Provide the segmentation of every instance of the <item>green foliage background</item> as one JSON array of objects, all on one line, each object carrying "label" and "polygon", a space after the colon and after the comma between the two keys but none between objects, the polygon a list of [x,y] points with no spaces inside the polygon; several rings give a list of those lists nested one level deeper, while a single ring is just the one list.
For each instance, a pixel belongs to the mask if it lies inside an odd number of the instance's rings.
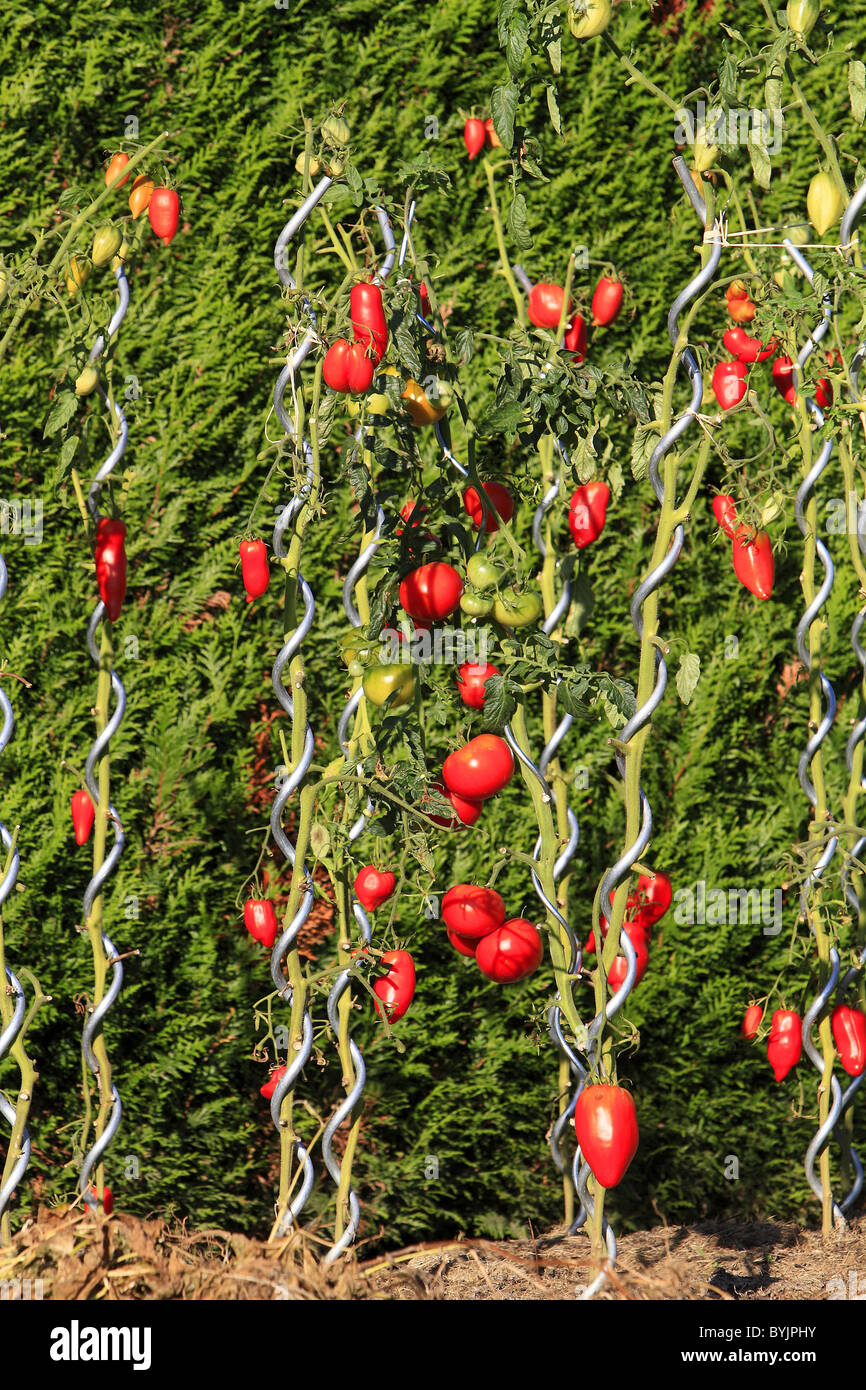
[{"label": "green foliage background", "polygon": [[[139,948],[106,1031],[125,1113],[108,1168],[117,1204],[138,1214],[175,1212],[197,1224],[267,1232],[277,1150],[253,1049],[252,1006],[270,987],[265,959],[244,932],[238,910],[265,826],[248,795],[255,744],[273,708],[269,669],[282,637],[278,598],[244,604],[236,548],[247,526],[268,537],[279,487],[261,499],[263,430],[286,316],[272,262],[273,243],[297,197],[301,122],[346,101],[357,168],[402,202],[401,165],[428,156],[451,181],[420,196],[417,223],[441,302],[454,302],[451,326],[507,335],[513,322],[478,168],[464,157],[462,120],[505,74],[491,4],[290,0],[285,9],[263,3],[10,5],[0,47],[5,103],[0,132],[0,249],[9,261],[50,218],[67,182],[99,191],[104,162],[136,115],[143,143],[164,129],[183,204],[183,228],[167,251],[145,236],[114,371],[139,377],[125,477],[114,490],[129,531],[130,593],[117,633],[128,712],[111,749],[115,794],[128,846],[107,895],[108,929],[121,950]],[[72,1140],[81,1112],[79,997],[92,979],[87,940],[76,934],[90,857],[73,846],[67,808],[90,743],[95,682],[84,639],[93,600],[92,564],[69,479],[58,472],[58,440],[42,438],[52,391],[74,360],[61,306],[47,303],[29,317],[2,369],[0,428],[4,496],[43,498],[46,531],[39,547],[4,538],[10,588],[0,608],[0,648],[16,713],[16,735],[2,757],[2,819],[20,827],[20,886],[6,912],[10,964],[34,968],[51,999],[30,1039],[41,1072],[32,1115],[33,1167],[49,1194],[73,1193]],[[545,1146],[557,1075],[542,1023],[550,970],[503,991],[450,950],[438,923],[419,923],[410,893],[398,926],[419,961],[418,997],[393,1047],[365,1011],[357,1026],[369,1070],[368,1098],[355,1172],[368,1237],[382,1228],[390,1245],[462,1230],[499,1235],[557,1221],[561,1190]],[[789,892],[779,938],[750,926],[661,924],[648,973],[628,1009],[642,1043],[623,1069],[634,1084],[643,1145],[611,1208],[618,1229],[711,1216],[817,1217],[801,1171],[816,1101],[811,1073],[776,1088],[762,1051],[737,1041],[743,1007],[774,984],[796,925],[796,892]],[[673,672],[683,649],[700,654],[703,677],[688,708],[670,687],[647,748],[644,783],[656,815],[651,860],[680,886],[774,888],[787,878],[783,860],[807,824],[795,770],[807,722],[805,688],[778,693],[802,605],[791,473],[774,600],[760,605],[732,577],[728,544],[720,544],[704,489],[661,609]],[[524,183],[533,247],[518,256],[534,279],[559,279],[573,244],[617,265],[629,284],[627,311],[616,330],[597,338],[592,360],[614,366],[627,356],[645,382],[658,381],[668,362],[667,308],[697,267],[698,227],[672,171],[672,117],[624,76],[608,49],[565,36],[559,92],[564,138],[551,132],[543,93],[520,118],[540,140],[547,183]],[[634,682],[637,648],[627,604],[651,554],[655,504],[648,481],[633,482],[628,465],[633,419],[609,422],[627,485],[586,568],[597,599],[581,654],[595,666]],[[347,681],[338,660],[339,584],[356,552],[348,486],[339,474],[338,426],[325,453],[331,486],[305,550],[305,573],[318,597],[320,620],[305,648],[314,727],[331,741]],[[720,16],[759,45],[766,19],[756,0],[705,13],[691,0],[673,33],[651,22],[648,4],[619,4],[611,32],[677,100],[715,78],[726,40]],[[567,756],[589,768],[588,788],[573,796],[582,829],[574,876],[574,927],[585,932],[599,875],[621,848],[624,816],[606,722],[574,729]],[[484,877],[499,843],[531,851],[535,830],[519,779],[485,813],[484,829],[440,850],[435,887]],[[800,220],[819,151],[793,110],[761,216]],[[844,701],[857,687],[846,631],[857,607],[856,583],[843,565],[831,605],[830,675]],[[820,120],[857,153],[841,64],[833,82],[801,65]],[[460,377],[471,406],[490,404],[497,350],[486,346]],[[324,1106],[340,1084],[332,1048],[325,1067],[309,1066],[302,1092]],[[848,711],[843,705],[827,765],[833,805],[842,793]],[[500,881],[511,911],[536,911],[527,874],[511,867]],[[720,299],[698,326],[711,364],[724,323]],[[808,971],[799,963],[786,975],[786,1002],[798,1007]],[[856,15],[840,21],[837,42],[860,40]],[[313,1209],[327,1212],[331,1184],[319,1180]],[[105,437],[90,433],[90,465],[102,458]],[[763,105],[758,69],[744,102]],[[747,175],[748,157],[739,149],[726,166]],[[726,1156],[738,1156],[740,1180],[725,1179]],[[206,606],[218,590],[231,595],[227,608]],[[140,900],[139,919],[124,916],[130,895]],[[575,284],[586,295],[598,268]],[[123,1176],[135,1155],[141,1176]]]}]

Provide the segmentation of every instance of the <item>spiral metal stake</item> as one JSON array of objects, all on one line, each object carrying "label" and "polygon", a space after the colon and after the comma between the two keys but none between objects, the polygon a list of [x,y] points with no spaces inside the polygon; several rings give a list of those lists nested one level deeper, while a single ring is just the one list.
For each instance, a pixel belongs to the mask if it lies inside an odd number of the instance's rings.
[{"label": "spiral metal stake", "polygon": [[[123,981],[123,966],[107,933],[101,928],[101,942],[106,962],[113,969],[110,986],[97,1005],[89,1010],[82,1034],[82,1049],[85,1060],[95,1078],[104,1104],[102,1070],[93,1045],[101,1036],[104,1019],[119,994]],[[126,700],[123,684],[112,664],[110,682],[115,704],[114,712],[92,745],[85,766],[85,781],[96,812],[101,808],[96,770],[123,718]],[[101,380],[98,389],[105,405],[112,406],[117,430],[117,441],[91,481],[87,499],[88,509],[95,524],[100,520],[98,500],[101,489],[126,452],[128,437],[128,424],[118,400],[111,400]],[[79,1190],[89,1207],[96,1210],[98,1203],[89,1186],[92,1173],[110,1144],[120,1124],[122,1105],[117,1087],[112,1078],[109,1093],[111,1109],[101,1132],[83,1158],[79,1179]],[[115,869],[123,850],[125,839],[122,823],[113,804],[110,800],[106,809],[107,822],[112,826],[114,839],[111,849],[89,882],[84,897],[84,918],[86,928],[105,883]],[[122,263],[115,270],[119,300],[105,333],[98,336],[88,356],[93,365],[116,334],[126,315],[129,305],[129,284]],[[102,668],[102,658],[96,643],[96,632],[107,613],[101,599],[90,618],[87,636],[88,649],[98,673]]]},{"label": "spiral metal stake", "polygon": [[[10,997],[15,1000],[12,1016],[0,1037],[0,1062],[8,1054],[20,1033],[25,1019],[25,996],[19,980],[4,960],[5,975]],[[29,1163],[31,1146],[29,1132],[25,1124],[20,1135],[20,1152],[5,1182],[0,1189],[0,1222],[13,1193],[20,1182]],[[16,883],[19,869],[19,853],[5,824],[0,821],[0,840],[7,852],[12,851],[9,867],[0,885],[0,914]],[[14,728],[14,716],[11,703],[4,689],[0,685],[0,711],[3,723],[0,729],[0,754],[4,750],[10,739]],[[15,1107],[0,1093],[0,1112],[14,1134],[17,1113]],[[0,555],[0,601],[5,597],[7,585],[7,571],[5,560]],[[7,987],[0,981],[0,988]]]},{"label": "spiral metal stake", "polygon": [[[836,695],[824,671],[820,669],[819,676],[825,714],[801,754],[798,767],[799,782],[813,810],[817,812],[818,796],[809,773],[810,764],[821,748],[836,719]],[[811,679],[813,664],[808,642],[810,628],[829,599],[834,584],[835,570],[829,551],[816,534],[815,549],[824,571],[823,583],[801,618],[796,631],[798,654]],[[805,1162],[806,1177],[814,1193],[823,1201],[822,1185],[814,1170],[815,1160],[842,1114],[841,1088],[836,1077],[831,1077],[831,1110],[808,1147]],[[838,952],[830,951],[831,977],[804,1017],[802,1028],[803,1047],[818,1072],[824,1074],[824,1061],[811,1042],[810,1030],[836,987],[839,969]],[[833,447],[832,437],[824,441],[818,456],[798,490],[795,502],[795,517],[804,539],[808,540],[811,531],[804,512],[810,497],[829,462]],[[832,834],[812,871],[803,883],[800,898],[802,915],[808,918],[808,894],[821,880],[837,849],[838,835]],[[825,295],[822,304],[822,319],[798,354],[797,365],[801,375],[806,362],[828,331],[832,314],[830,295]],[[789,238],[782,243],[811,285],[815,277],[810,264]],[[824,413],[811,397],[805,402],[817,429],[825,424]],[[831,1194],[833,1219],[844,1223],[842,1211]]]}]

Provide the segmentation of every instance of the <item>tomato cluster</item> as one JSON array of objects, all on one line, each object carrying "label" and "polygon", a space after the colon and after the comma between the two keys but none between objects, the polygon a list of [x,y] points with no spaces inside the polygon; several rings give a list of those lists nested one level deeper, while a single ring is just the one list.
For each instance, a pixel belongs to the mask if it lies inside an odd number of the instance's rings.
[{"label": "tomato cluster", "polygon": [[494,889],[468,884],[458,884],[449,889],[442,899],[441,912],[449,941],[458,953],[474,958],[482,974],[496,983],[512,983],[527,977],[537,969],[543,958],[543,944],[538,930],[528,919],[520,917],[506,920],[506,907],[503,899]]},{"label": "tomato cluster", "polygon": [[[622,929],[628,937],[635,951],[636,959],[635,986],[640,982],[649,964],[649,952],[653,928],[667,912],[671,904],[673,895],[671,880],[667,874],[659,872],[654,875],[640,875],[636,889],[628,896]],[[607,978],[611,989],[617,991],[626,979],[627,963],[625,956],[617,955],[612,962]],[[597,952],[595,933],[591,931],[584,948],[589,955]],[[602,915],[602,937],[607,938],[608,919]],[[611,906],[615,896],[613,890],[609,895]]]},{"label": "tomato cluster", "polygon": [[[851,1077],[861,1076],[866,1068],[866,1012],[846,1004],[839,1004],[831,1014],[831,1030],[842,1067]],[[767,1043],[767,1057],[777,1082],[781,1082],[796,1066],[802,1056],[802,1020],[795,1010],[780,1008],[773,1013]],[[753,1003],[746,1010],[741,1027],[741,1036],[750,1039],[757,1037],[763,1017],[763,1007]]]}]

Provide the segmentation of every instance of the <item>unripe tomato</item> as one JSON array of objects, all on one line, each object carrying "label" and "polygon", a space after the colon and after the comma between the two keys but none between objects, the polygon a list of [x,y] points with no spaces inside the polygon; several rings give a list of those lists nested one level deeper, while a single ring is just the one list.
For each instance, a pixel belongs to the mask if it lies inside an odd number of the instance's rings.
[{"label": "unripe tomato", "polygon": [[844,1004],[837,1007],[832,1014],[831,1024],[833,1037],[843,1066],[848,1074],[855,1077],[861,1075],[866,1067],[866,1016],[863,1011]]},{"label": "unripe tomato", "polygon": [[829,173],[823,171],[815,175],[810,184],[807,196],[807,207],[808,215],[819,236],[823,236],[828,229],[841,218],[846,204],[839,188]]},{"label": "unripe tomato", "polygon": [[486,681],[493,676],[501,674],[498,669],[490,663],[478,664],[470,662],[464,662],[458,669],[457,688],[463,703],[471,708],[480,709],[484,707],[485,695],[484,686]]},{"label": "unripe tomato", "polygon": [[820,12],[819,0],[788,0],[786,11],[787,24],[798,40],[803,41],[814,27]]},{"label": "unripe tomato", "polygon": [[492,612],[494,620],[504,626],[514,628],[530,625],[538,621],[543,612],[542,600],[536,592],[529,590],[517,593],[514,589],[507,589],[494,599]]},{"label": "unripe tomato", "polygon": [[147,208],[155,186],[152,180],[144,175],[140,175],[134,181],[128,200],[131,213],[136,220]]},{"label": "unripe tomato", "polygon": [[130,161],[129,154],[122,152],[114,154],[106,168],[104,177],[106,186],[122,187],[128,180],[129,174],[124,174],[122,178],[117,177]]},{"label": "unripe tomato", "polygon": [[333,114],[326,118],[321,127],[321,135],[330,142],[337,145],[348,145],[351,135],[350,125],[340,116]]},{"label": "unripe tomato", "polygon": [[446,413],[451,400],[450,393],[443,383],[438,383],[437,405],[430,401],[423,388],[411,378],[406,381],[405,388],[401,395],[413,426],[419,428],[436,422],[442,419]]},{"label": "unripe tomato", "polygon": [[260,1087],[260,1093],[266,1100],[271,1100],[278,1084],[287,1071],[287,1066],[283,1065],[274,1070],[270,1075],[268,1081]]},{"label": "unripe tomato", "polygon": [[443,766],[443,779],[449,790],[460,796],[482,801],[501,791],[509,782],[514,770],[514,759],[510,747],[500,736],[489,734],[480,734],[447,757]]},{"label": "unripe tomato", "polygon": [[120,229],[109,224],[106,224],[98,229],[95,234],[91,252],[92,264],[96,267],[100,267],[109,263],[117,253],[121,245],[122,237]]},{"label": "unripe tomato", "polygon": [[78,845],[85,843],[89,837],[93,825],[95,814],[95,809],[89,793],[86,789],[81,788],[73,794],[71,801],[71,810],[75,840]]},{"label": "unripe tomato", "polygon": [[395,710],[412,702],[415,690],[415,678],[412,665],[404,663],[373,665],[365,671],[362,683],[365,697],[376,706],[382,706],[387,700],[389,710]]},{"label": "unripe tomato", "polygon": [[763,1010],[761,1006],[756,1004],[752,1004],[747,1009],[744,1016],[741,1027],[742,1036],[748,1038],[752,1038],[756,1036],[760,1026],[763,1016]]},{"label": "unripe tomato", "polygon": [[580,1149],[598,1183],[605,1188],[615,1187],[622,1180],[638,1148],[639,1136],[636,1113],[633,1097],[621,1087],[609,1084],[586,1085],[578,1097],[575,1108],[575,1129]]},{"label": "unripe tomato", "polygon": [[162,187],[153,189],[148,205],[148,217],[153,230],[166,246],[170,243],[177,231],[180,207],[178,194],[175,190]]},{"label": "unripe tomato", "polygon": [[242,577],[248,603],[265,593],[269,584],[269,570],[265,542],[260,538],[240,543],[240,554],[242,570]]},{"label": "unripe tomato", "polygon": [[497,136],[492,118],[488,118],[484,123],[486,138],[488,144],[493,148],[502,147],[502,143]]},{"label": "unripe tomato", "polygon": [[[351,669],[354,664],[362,669],[369,665],[374,664],[377,644],[364,636],[361,630],[357,628],[353,628],[341,638],[341,657],[346,666]],[[359,670],[351,674],[360,674]]]},{"label": "unripe tomato", "polygon": [[483,552],[475,552],[469,559],[466,566],[468,579],[476,589],[483,590],[495,587],[501,576],[501,571],[489,559]]},{"label": "unripe tomato", "polygon": [[468,939],[477,941],[505,923],[506,911],[504,900],[494,889],[467,884],[458,884],[447,891],[441,902],[441,915],[447,927]]},{"label": "unripe tomato", "polygon": [[743,540],[740,536],[735,536],[732,542],[732,554],[734,571],[740,581],[750,592],[763,601],[767,600],[771,597],[774,579],[774,560],[771,543],[767,532],[762,530],[757,532],[752,539]]},{"label": "unripe tomato", "polygon": [[85,396],[91,394],[95,388],[99,379],[97,370],[94,365],[87,364],[77,378],[75,384],[75,391],[77,396]]},{"label": "unripe tomato", "polygon": [[457,571],[448,563],[435,561],[421,566],[407,574],[399,585],[399,601],[410,617],[421,620],[437,621],[448,617],[457,609],[463,590],[463,583]]},{"label": "unripe tomato", "polygon": [[704,173],[712,167],[719,155],[719,148],[708,139],[705,127],[699,125],[695,132],[693,151],[695,167],[700,174]]},{"label": "unripe tomato", "polygon": [[591,303],[592,321],[594,326],[608,326],[613,323],[618,316],[622,306],[624,289],[622,282],[615,278],[602,275],[598,282]]},{"label": "unripe tomato", "polygon": [[379,871],[374,865],[367,865],[361,869],[355,878],[353,888],[356,897],[366,911],[376,911],[393,893],[396,886],[396,875],[389,871]]},{"label": "unripe tomato", "polygon": [[[309,173],[311,178],[315,177],[321,170],[321,163],[318,158],[311,156],[309,160]],[[303,176],[307,161],[303,150],[296,159],[295,164],[295,171],[299,174]]]},{"label": "unripe tomato", "polygon": [[486,139],[485,123],[477,118],[468,118],[465,123],[463,136],[469,159],[473,159],[484,147]]},{"label": "unripe tomato", "polygon": [[[528,315],[531,323],[541,328],[556,328],[560,320],[564,296],[564,289],[556,284],[540,283],[534,286],[528,295]],[[566,315],[571,312],[572,302],[570,298]]]},{"label": "unripe tomato", "polygon": [[712,375],[712,390],[721,408],[726,411],[738,404],[745,396],[747,389],[747,365],[739,360],[717,363]]},{"label": "unripe tomato", "polygon": [[533,923],[523,918],[514,918],[505,923],[480,939],[476,952],[476,960],[483,975],[496,983],[512,983],[527,977],[537,969],[543,958],[543,944],[539,933]]},{"label": "unripe tomato", "polygon": [[470,590],[464,590],[460,600],[460,609],[471,618],[483,618],[489,616],[494,606],[494,599],[476,593]]},{"label": "unripe tomato", "polygon": [[244,906],[244,924],[251,936],[269,949],[273,948],[278,932],[278,927],[273,903],[269,900],[249,899]]},{"label": "unripe tomato", "polygon": [[602,33],[609,23],[612,11],[610,0],[571,0],[567,14],[569,29],[576,38],[588,38]]},{"label": "unripe tomato", "polygon": [[748,298],[749,293],[747,284],[741,279],[736,279],[726,288],[726,297],[729,301],[732,299],[744,299]]},{"label": "unripe tomato", "polygon": [[69,295],[74,296],[85,284],[91,272],[92,267],[89,261],[81,257],[73,255],[69,260],[66,284]]},{"label": "unripe tomato", "polygon": [[[373,992],[383,1004],[389,1022],[394,1022],[405,1015],[414,997],[416,978],[413,958],[409,952],[402,950],[385,952],[380,960],[382,964],[389,967],[386,975],[376,980],[373,986]],[[376,1004],[376,1013],[381,1012]]]},{"label": "unripe tomato", "polygon": [[446,819],[437,815],[427,813],[432,822],[446,829],[458,829],[461,824],[469,826],[475,823],[480,816],[483,808],[483,800],[462,796],[452,791],[441,781],[435,781],[430,785],[450,802],[454,810],[456,818]]},{"label": "unripe tomato", "polygon": [[605,525],[606,511],[610,496],[610,489],[606,481],[596,480],[576,487],[571,499],[569,509],[569,526],[575,546],[580,550],[598,539]]},{"label": "unripe tomato", "polygon": [[[514,502],[504,485],[494,482],[482,483],[482,489],[494,506],[502,522],[506,523],[511,520],[514,510]],[[474,527],[480,528],[482,524],[483,507],[481,498],[476,488],[469,486],[463,493],[464,507]],[[488,508],[484,533],[489,534],[498,531],[500,522]]]},{"label": "unripe tomato", "polygon": [[802,1027],[800,1018],[794,1010],[777,1009],[773,1015],[767,1049],[767,1055],[774,1072],[775,1080],[780,1083],[800,1059],[802,1052]]}]

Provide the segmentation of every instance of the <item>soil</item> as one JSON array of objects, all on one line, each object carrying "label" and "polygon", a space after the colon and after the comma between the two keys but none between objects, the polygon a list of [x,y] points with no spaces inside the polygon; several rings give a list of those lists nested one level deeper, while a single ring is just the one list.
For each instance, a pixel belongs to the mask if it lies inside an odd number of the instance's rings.
[{"label": "soil", "polygon": [[[333,1268],[323,1266],[315,1239],[299,1234],[272,1245],[223,1231],[192,1231],[119,1213],[105,1218],[73,1210],[41,1209],[0,1252],[0,1296],[68,1300],[457,1300],[461,1301],[574,1300],[594,1276],[587,1235],[555,1232],[531,1240],[498,1242],[460,1238],[364,1259],[362,1250]],[[680,1228],[661,1226],[621,1237],[611,1282],[595,1297],[607,1300],[828,1300],[866,1295],[866,1222],[862,1219],[822,1240],[820,1233],[780,1223],[741,1225],[711,1221]]]}]

